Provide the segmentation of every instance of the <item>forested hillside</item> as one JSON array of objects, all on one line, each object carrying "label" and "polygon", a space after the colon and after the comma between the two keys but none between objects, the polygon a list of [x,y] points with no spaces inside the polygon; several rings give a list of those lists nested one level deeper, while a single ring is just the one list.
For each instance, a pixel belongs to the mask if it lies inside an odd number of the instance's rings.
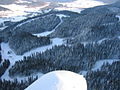
[{"label": "forested hillside", "polygon": [[[107,5],[90,8],[84,10],[80,13],[77,13],[69,11],[55,11],[53,10],[49,12],[17,22],[8,22],[8,27],[1,31],[0,32],[0,41],[1,45],[0,50],[0,84],[1,90],[9,90],[9,88],[13,90],[22,90],[32,83],[35,79],[36,80],[40,73],[45,74],[51,71],[60,70],[69,70],[77,73],[82,74],[86,77],[88,85],[88,90],[119,90],[120,86],[120,80],[119,76],[120,72],[120,6],[119,8],[120,2],[109,5]],[[27,77],[30,79],[23,79]],[[6,79],[7,76],[7,81]]]}]

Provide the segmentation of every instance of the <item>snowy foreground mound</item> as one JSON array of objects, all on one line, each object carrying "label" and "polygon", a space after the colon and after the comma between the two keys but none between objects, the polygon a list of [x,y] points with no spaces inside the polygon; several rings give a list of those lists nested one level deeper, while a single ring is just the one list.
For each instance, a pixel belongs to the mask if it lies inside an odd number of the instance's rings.
[{"label": "snowy foreground mound", "polygon": [[37,80],[35,82],[25,89],[26,90],[87,90],[87,86],[85,78],[81,75],[68,71],[55,71],[48,73],[43,76]]}]

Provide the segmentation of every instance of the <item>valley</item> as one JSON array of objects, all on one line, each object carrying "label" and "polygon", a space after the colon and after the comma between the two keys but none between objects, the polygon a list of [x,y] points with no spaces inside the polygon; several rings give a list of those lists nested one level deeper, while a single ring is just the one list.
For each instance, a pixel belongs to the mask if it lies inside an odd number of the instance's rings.
[{"label": "valley", "polygon": [[[120,78],[119,79],[120,71],[120,3],[119,1],[116,3],[112,3],[112,4],[93,7],[87,8],[79,12],[73,12],[70,10],[60,10],[52,9],[46,12],[47,11],[38,12],[35,17],[33,12],[33,16],[27,17],[23,15],[21,20],[17,16],[15,21],[11,21],[15,19],[6,19],[9,21],[4,20],[4,18],[0,18],[0,23],[1,21],[0,28],[0,84],[1,90],[23,90],[27,87],[34,81],[43,75],[49,72],[59,70],[65,70],[72,71],[76,73],[81,74],[87,79],[88,90],[119,90]],[[63,0],[62,2],[69,6],[67,2]],[[6,89],[6,87],[9,88],[10,89]],[[73,1],[76,2],[78,1]]]}]

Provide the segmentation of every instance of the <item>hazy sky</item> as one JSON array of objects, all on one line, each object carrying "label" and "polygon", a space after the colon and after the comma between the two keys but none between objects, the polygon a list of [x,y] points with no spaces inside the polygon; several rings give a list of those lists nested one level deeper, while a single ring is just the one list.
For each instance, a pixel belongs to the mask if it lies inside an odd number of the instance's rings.
[{"label": "hazy sky", "polygon": [[[34,2],[40,2],[41,1],[41,2],[44,2],[44,1],[50,1],[51,2],[52,1],[52,2],[70,2],[70,1],[78,1],[78,0],[0,0],[0,4],[12,4],[12,3],[15,3],[16,1],[34,1]],[[91,0],[91,1],[101,1],[101,2],[105,2],[105,3],[112,3],[118,1],[118,0]],[[84,0],[84,2],[88,0]],[[82,0],[79,0],[79,1],[82,1]],[[89,0],[90,1],[90,0]]]}]

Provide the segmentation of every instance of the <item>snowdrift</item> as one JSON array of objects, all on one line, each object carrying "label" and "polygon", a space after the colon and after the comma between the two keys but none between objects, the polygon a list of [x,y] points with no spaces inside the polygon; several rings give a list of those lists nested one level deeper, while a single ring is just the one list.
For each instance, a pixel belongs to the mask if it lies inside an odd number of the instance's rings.
[{"label": "snowdrift", "polygon": [[85,78],[81,75],[68,71],[54,71],[49,73],[48,73],[42,76],[42,77],[35,81],[35,82],[25,89],[26,90],[87,90],[87,86]]}]

